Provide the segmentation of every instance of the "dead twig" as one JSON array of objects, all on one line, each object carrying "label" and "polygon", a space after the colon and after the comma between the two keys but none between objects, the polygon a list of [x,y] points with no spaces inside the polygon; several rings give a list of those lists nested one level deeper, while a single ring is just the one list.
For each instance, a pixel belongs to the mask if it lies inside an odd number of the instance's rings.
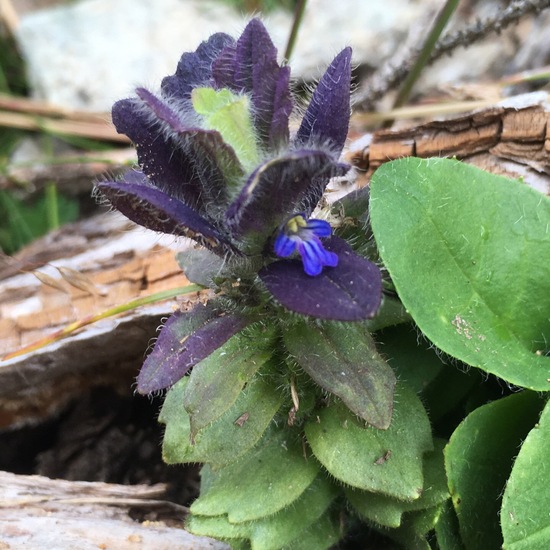
[{"label": "dead twig", "polygon": [[[494,16],[479,20],[463,29],[446,35],[436,43],[427,63],[431,64],[445,54],[449,54],[460,46],[466,47],[494,32],[498,33],[511,24],[516,22],[525,15],[542,11],[550,6],[550,0],[513,0],[509,6]],[[397,65],[390,62],[384,65],[383,69],[375,73],[362,87],[362,91],[356,94],[354,100],[355,108],[362,110],[373,110],[375,101],[382,97],[390,90],[395,88],[401,84],[407,76],[414,65],[419,54],[419,50],[415,49],[406,61]]]}]

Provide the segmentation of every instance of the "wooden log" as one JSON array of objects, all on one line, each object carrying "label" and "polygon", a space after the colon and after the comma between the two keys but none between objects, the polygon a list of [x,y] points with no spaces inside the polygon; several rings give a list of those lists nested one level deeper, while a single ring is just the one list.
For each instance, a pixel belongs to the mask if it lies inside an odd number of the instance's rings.
[{"label": "wooden log", "polygon": [[148,549],[163,550],[184,549],[205,550],[225,550],[229,547],[224,543],[203,537],[197,537],[183,530],[183,522],[188,510],[184,507],[164,500],[165,486],[161,484],[152,486],[136,485],[130,486],[93,482],[54,480],[39,476],[23,476],[0,471],[0,549],[33,549],[96,550],[100,549],[133,550]]},{"label": "wooden log", "polygon": [[357,175],[356,183],[360,186],[367,185],[374,171],[383,163],[406,156],[431,157],[456,157],[493,173],[515,178],[521,178],[528,184],[550,195],[550,105],[547,92],[537,92],[508,99],[496,105],[452,118],[430,121],[420,125],[394,130],[380,130],[363,137],[351,144],[349,152],[345,156],[346,160],[356,167]]},{"label": "wooden log", "polygon": [[[4,356],[45,337],[78,320],[140,297],[190,284],[174,259],[176,247],[184,248],[191,245],[186,240],[162,239],[156,234],[137,226],[115,213],[103,213],[93,219],[67,226],[36,242],[6,264],[0,272],[5,276],[0,281],[0,353]],[[0,428],[12,428],[41,421],[55,414],[67,403],[92,387],[104,384],[125,388],[129,392],[150,343],[163,319],[176,309],[192,307],[202,297],[196,293],[178,300],[170,299],[100,321],[69,337],[27,354],[0,363]],[[91,292],[70,284],[62,278],[55,266],[67,268],[81,274],[97,291]],[[52,278],[66,291],[45,284],[35,276],[34,271]]]}]

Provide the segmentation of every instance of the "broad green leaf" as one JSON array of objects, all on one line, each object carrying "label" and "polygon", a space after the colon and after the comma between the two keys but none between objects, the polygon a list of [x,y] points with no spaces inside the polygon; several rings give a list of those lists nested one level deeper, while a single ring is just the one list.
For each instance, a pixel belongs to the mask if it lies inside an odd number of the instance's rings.
[{"label": "broad green leaf", "polygon": [[548,486],[550,475],[550,401],[545,407],[539,421],[527,436],[516,459],[504,493],[501,514],[502,531],[504,538],[504,549],[509,550],[545,550],[550,548],[550,492]]},{"label": "broad green leaf", "polygon": [[445,451],[445,465],[453,503],[459,522],[461,536],[466,548],[501,548],[502,538],[499,523],[499,513],[501,496],[515,457],[522,441],[536,421],[542,405],[541,399],[535,393],[526,390],[480,407],[467,416],[453,434]]},{"label": "broad green leaf", "polygon": [[[192,514],[186,522],[186,528],[196,535],[213,537],[221,539],[250,539],[251,550],[276,550],[280,549],[288,544],[292,549],[299,541],[312,537],[308,531],[313,524],[317,530],[318,523],[337,494],[337,488],[320,474],[315,480],[294,503],[273,515],[268,517],[249,522],[231,523],[226,515],[218,516],[199,516]],[[235,494],[234,506],[239,506],[239,495]]]},{"label": "broad green leaf", "polygon": [[295,360],[319,386],[339,397],[349,409],[372,425],[385,430],[391,423],[395,377],[393,371],[378,353],[373,340],[364,326],[359,323],[328,322],[321,325],[313,325],[305,320],[299,320],[284,332],[284,341],[288,350]]},{"label": "broad green leaf", "polygon": [[426,538],[427,533],[434,529],[441,512],[441,506],[436,506],[424,510],[409,512],[404,515],[402,524],[397,528],[384,531],[390,538],[400,543],[405,550],[431,550],[431,547]]},{"label": "broad green leaf", "polygon": [[388,363],[396,372],[399,379],[406,382],[412,389],[418,393],[425,389],[431,381],[435,379],[442,370],[446,370],[443,363],[434,350],[429,348],[426,341],[419,338],[417,330],[409,324],[385,328],[379,336],[379,340],[383,343],[380,347]]},{"label": "broad green leaf", "polygon": [[262,325],[256,324],[242,331],[231,338],[222,346],[194,367],[191,373],[189,382],[184,392],[183,399],[184,406],[190,416],[191,433],[193,438],[202,429],[219,418],[234,404],[246,382],[251,379],[258,369],[271,358],[274,334],[274,329],[267,329]]},{"label": "broad green leaf", "polygon": [[306,532],[312,525],[316,526],[338,492],[337,487],[320,474],[315,480],[294,503],[272,516],[250,523],[250,535],[252,550],[276,550],[286,545],[294,548],[297,541],[308,537]]},{"label": "broad green leaf", "polygon": [[203,115],[207,129],[217,130],[222,136],[225,142],[233,148],[244,167],[250,170],[259,163],[259,155],[257,145],[257,139],[252,121],[250,101],[246,95],[236,95],[228,89],[215,90],[211,88],[194,88],[191,95],[193,107],[198,114]]},{"label": "broad green leaf", "polygon": [[404,384],[399,383],[396,390],[395,406],[391,426],[386,430],[380,430],[370,426],[366,426],[341,403],[334,403],[319,412],[317,416],[306,424],[305,433],[313,452],[329,473],[339,480],[353,487],[390,496],[403,500],[414,500],[419,498],[422,493],[423,483],[423,454],[433,449],[430,426],[426,412],[417,395]]},{"label": "broad green leaf", "polygon": [[227,515],[211,516],[204,516],[191,513],[186,519],[185,524],[186,530],[193,534],[200,536],[210,537],[222,540],[230,540],[233,548],[234,541],[230,539],[248,539],[249,533],[250,523],[240,523],[236,524],[229,522]]},{"label": "broad green leaf", "polygon": [[280,550],[327,550],[335,545],[341,537],[341,530],[338,522],[330,513],[326,513],[312,526],[301,534],[298,538],[292,541]]},{"label": "broad green leaf", "polygon": [[196,435],[194,444],[191,443],[191,433],[189,415],[183,405],[183,397],[190,378],[186,377],[174,385],[167,394],[159,419],[166,426],[163,443],[163,460],[169,464],[192,462],[207,462],[212,466],[217,468],[236,460],[256,444],[281,406],[282,398],[281,392],[260,377],[253,379],[241,393],[232,407],[217,420]]},{"label": "broad green leaf", "polygon": [[550,199],[520,182],[493,175],[455,160],[407,158],[384,164],[372,177],[370,204],[372,226],[380,254],[402,301],[423,333],[438,347],[450,355],[514,384],[537,390],[550,390],[550,357],[544,357],[545,342],[550,338],[550,280],[547,273],[550,262]]},{"label": "broad green leaf", "polygon": [[296,434],[283,428],[264,437],[257,446],[246,454],[238,461],[218,470],[206,489],[191,506],[191,512],[198,515],[217,516],[227,514],[230,523],[250,521],[269,516],[276,513],[297,500],[311,484],[320,471],[318,463],[310,457],[305,457],[302,443],[296,439]]},{"label": "broad green leaf", "polygon": [[445,444],[445,440],[435,440],[434,451],[427,453],[424,457],[424,485],[421,496],[417,499],[412,501],[402,501],[382,494],[350,489],[346,490],[346,495],[353,506],[363,517],[380,525],[392,528],[396,528],[401,525],[403,515],[408,512],[432,508],[442,503],[449,498],[449,495],[443,460],[443,448]]},{"label": "broad green leaf", "polygon": [[449,500],[443,504],[440,514],[435,525],[435,530],[438,547],[442,550],[465,550],[460,536],[457,516],[451,501]]}]

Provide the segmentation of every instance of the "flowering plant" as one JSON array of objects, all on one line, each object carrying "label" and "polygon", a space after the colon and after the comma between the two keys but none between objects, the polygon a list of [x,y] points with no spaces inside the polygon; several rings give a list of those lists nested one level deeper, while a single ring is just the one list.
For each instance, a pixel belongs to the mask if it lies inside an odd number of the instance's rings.
[{"label": "flowering plant", "polygon": [[[123,214],[146,228],[191,238],[207,249],[180,256],[182,265],[191,281],[210,287],[224,298],[218,307],[198,308],[189,315],[175,314],[166,325],[154,351],[145,364],[138,380],[138,391],[146,393],[171,386],[192,367],[244,327],[282,308],[310,317],[355,322],[373,317],[381,303],[381,274],[376,265],[354,252],[344,239],[333,235],[329,221],[310,217],[331,177],[344,175],[351,167],[338,161],[347,135],[350,107],[351,50],[347,48],[336,57],[321,80],[295,135],[289,138],[289,120],[293,107],[290,89],[290,69],[277,64],[275,48],[262,22],[253,19],[237,41],[224,34],[215,34],[193,53],[183,54],[175,74],[164,79],[159,96],[139,87],[135,98],[118,101],[113,108],[113,121],[118,131],[127,134],[135,144],[141,169],[127,173],[121,181],[99,183],[96,188]],[[174,349],[171,335],[195,316],[201,323],[178,349]],[[329,211],[319,214],[331,218]]]},{"label": "flowering plant", "polygon": [[[180,253],[177,258],[189,280],[212,290],[214,298],[188,312],[177,311],[167,320],[137,379],[138,391],[145,394],[169,388],[159,419],[166,427],[162,454],[168,463],[202,462],[201,491],[185,524],[190,531],[228,541],[235,548],[272,549],[283,548],[324,549],[367,526],[411,548],[430,548],[426,538],[435,531],[441,547],[500,547],[502,536],[493,524],[505,478],[497,467],[481,472],[464,466],[466,458],[488,464],[496,457],[506,468],[545,404],[535,391],[549,390],[550,369],[543,345],[548,333],[548,279],[540,268],[523,269],[516,259],[549,257],[550,202],[533,191],[454,161],[404,159],[382,166],[373,176],[370,189],[356,190],[328,207],[322,198],[329,179],[345,175],[350,167],[340,161],[350,117],[351,49],[345,48],[326,69],[295,131],[289,129],[293,108],[289,67],[278,65],[276,49],[261,21],[254,19],[237,40],[219,32],[180,60],[175,74],[164,79],[158,95],[139,87],[135,97],[116,102],[112,118],[118,131],[129,136],[136,146],[139,165],[120,180],[97,183],[97,190],[117,209],[144,228],[193,239],[200,247]],[[411,331],[411,317],[424,335],[452,357],[527,389],[470,411],[472,401],[492,401],[491,386],[465,369],[452,369]],[[543,530],[544,518],[531,522],[530,507],[521,504],[523,473],[512,474],[502,507],[502,531],[509,541],[518,540],[514,516]],[[549,451],[535,437],[526,440],[524,463]],[[480,435],[498,437],[488,449],[471,444]],[[546,405],[540,428],[550,435],[550,411]],[[385,354],[379,354],[370,332],[375,332]],[[528,419],[509,428],[509,417]],[[487,213],[486,205],[499,203],[499,210]],[[505,250],[506,262],[497,260]]]}]

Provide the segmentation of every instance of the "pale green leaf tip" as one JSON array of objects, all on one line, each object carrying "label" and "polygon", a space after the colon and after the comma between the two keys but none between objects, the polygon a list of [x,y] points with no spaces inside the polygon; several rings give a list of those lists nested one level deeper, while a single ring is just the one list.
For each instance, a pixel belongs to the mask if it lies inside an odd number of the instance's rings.
[{"label": "pale green leaf tip", "polygon": [[249,98],[245,95],[236,94],[228,89],[215,90],[211,88],[194,88],[191,97],[193,107],[196,112],[203,117],[204,123],[207,129],[219,131],[225,142],[233,148],[242,164],[250,170],[259,162],[259,155],[255,130],[253,124]]}]

